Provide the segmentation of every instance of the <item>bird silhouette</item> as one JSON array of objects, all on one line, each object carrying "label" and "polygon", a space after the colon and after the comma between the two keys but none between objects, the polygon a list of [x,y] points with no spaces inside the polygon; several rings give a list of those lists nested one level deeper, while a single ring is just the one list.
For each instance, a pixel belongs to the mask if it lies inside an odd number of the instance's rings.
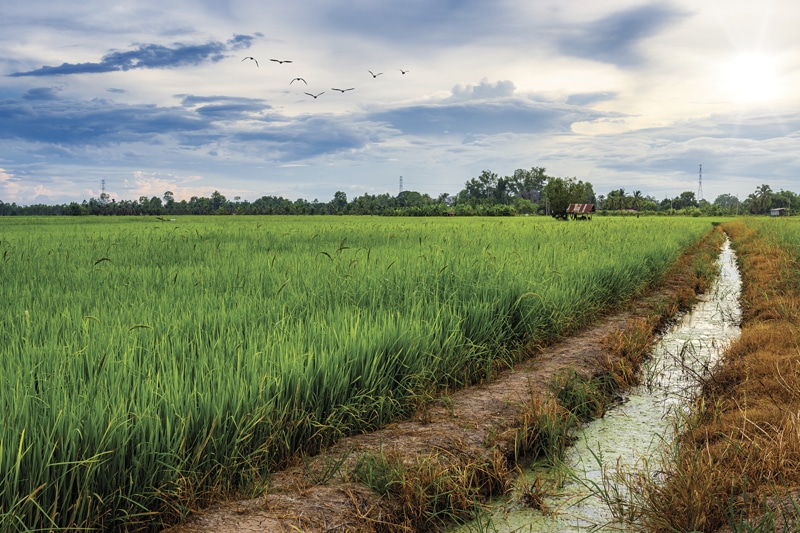
[{"label": "bird silhouette", "polygon": [[377,73],[374,73],[370,70],[367,71],[374,77],[372,78],[378,78],[376,77],[383,74],[382,72],[375,74]]},{"label": "bird silhouette", "polygon": [[292,63],[292,61],[290,60],[284,60],[274,59],[270,59],[270,61],[280,63],[278,64],[288,63]]},{"label": "bird silhouette", "polygon": [[306,94],[316,99],[322,94],[324,94],[324,91],[315,95],[311,93],[306,92],[305,94]]},{"label": "bird silhouette", "polygon": [[408,72],[409,72],[408,70],[398,69],[401,73],[403,75],[407,73]]},{"label": "bird silhouette", "polygon": [[296,77],[290,82],[290,86],[294,81],[301,81],[305,84],[307,85],[307,83],[305,79],[300,77]]},{"label": "bird silhouette", "polygon": [[259,66],[258,63],[258,62],[255,58],[251,56],[244,57],[242,61],[249,60],[247,59],[254,61],[257,67]]},{"label": "bird silhouette", "polygon": [[338,91],[342,93],[345,93],[343,92],[354,90],[354,88],[341,89],[339,88],[333,88],[330,90]]}]

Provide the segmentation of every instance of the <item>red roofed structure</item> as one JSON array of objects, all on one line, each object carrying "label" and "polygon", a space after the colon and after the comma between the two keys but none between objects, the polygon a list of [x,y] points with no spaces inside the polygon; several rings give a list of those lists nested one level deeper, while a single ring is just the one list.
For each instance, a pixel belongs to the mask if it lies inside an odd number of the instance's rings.
[{"label": "red roofed structure", "polygon": [[594,204],[569,204],[566,212],[568,218],[575,220],[579,218],[582,219],[587,219],[591,220],[591,216],[594,210]]}]

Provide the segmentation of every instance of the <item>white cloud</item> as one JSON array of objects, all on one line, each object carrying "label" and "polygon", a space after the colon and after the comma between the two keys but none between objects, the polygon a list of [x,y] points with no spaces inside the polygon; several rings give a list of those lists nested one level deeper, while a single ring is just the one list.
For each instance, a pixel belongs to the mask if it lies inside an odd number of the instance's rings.
[{"label": "white cloud", "polygon": [[451,99],[456,101],[488,99],[509,97],[513,96],[514,92],[516,88],[514,83],[509,80],[498,81],[494,83],[490,83],[487,78],[483,78],[478,84],[460,85],[453,87]]},{"label": "white cloud", "polygon": [[[453,193],[486,168],[502,174],[541,165],[553,174],[590,180],[598,192],[639,182],[656,194],[679,194],[694,182],[698,162],[708,166],[708,190],[730,186],[746,194],[765,181],[775,189],[794,187],[800,109],[790,88],[800,84],[800,56],[794,28],[800,5],[790,0],[773,0],[769,3],[611,0],[539,1],[505,0],[488,5],[481,1],[413,0],[403,3],[333,0],[303,0],[293,3],[174,2],[167,5],[150,0],[122,6],[92,0],[79,4],[53,0],[44,11],[10,3],[1,19],[0,97],[0,200],[29,204],[47,198],[60,203],[98,197],[101,179],[115,198],[161,197],[169,189],[179,199],[220,193],[252,199],[265,195],[328,200],[336,190],[396,193],[398,176],[404,175],[407,189]],[[776,93],[753,86],[750,101],[735,90],[738,73],[720,76],[741,55],[770,58]],[[83,65],[70,75],[9,77],[66,64]],[[237,50],[233,35],[252,35],[249,48]],[[260,66],[242,60],[244,55],[258,57]],[[293,63],[278,65],[269,58],[293,59]],[[308,80],[308,87],[289,81],[298,76]],[[340,94],[331,89],[346,86],[355,90]],[[303,93],[326,92],[316,101]],[[366,69],[385,73],[373,79]],[[113,71],[80,74],[93,68]]]}]

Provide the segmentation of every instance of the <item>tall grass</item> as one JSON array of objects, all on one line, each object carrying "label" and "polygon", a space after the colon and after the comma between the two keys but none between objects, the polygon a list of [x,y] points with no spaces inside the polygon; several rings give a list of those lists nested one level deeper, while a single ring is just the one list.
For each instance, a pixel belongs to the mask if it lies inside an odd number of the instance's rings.
[{"label": "tall grass", "polygon": [[711,228],[701,219],[597,220],[583,224],[527,218],[499,220],[377,220],[361,218],[186,218],[169,223],[150,219],[0,219],[0,310],[0,401],[3,419],[0,441],[0,527],[5,530],[78,528],[130,530],[172,521],[221,492],[243,488],[303,453],[312,453],[344,435],[372,429],[409,412],[416,395],[440,387],[454,388],[490,378],[494,369],[510,365],[530,348],[567,334],[657,279],[682,251]]}]

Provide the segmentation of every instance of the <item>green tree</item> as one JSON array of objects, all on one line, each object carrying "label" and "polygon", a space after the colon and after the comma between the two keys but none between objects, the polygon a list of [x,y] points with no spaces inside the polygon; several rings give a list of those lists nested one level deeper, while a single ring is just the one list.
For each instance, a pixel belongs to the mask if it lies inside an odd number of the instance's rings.
[{"label": "green tree", "polygon": [[331,212],[335,214],[339,214],[344,213],[347,206],[347,197],[345,193],[341,191],[337,191],[334,195],[333,199],[330,203],[331,208]]},{"label": "green tree", "polygon": [[773,192],[770,186],[766,184],[763,184],[757,188],[754,194],[757,213],[768,213],[771,206],[772,200]]},{"label": "green tree", "polygon": [[227,201],[226,197],[219,192],[215,190],[212,194],[210,200],[210,207],[211,211],[215,213],[224,208]]},{"label": "green tree", "polygon": [[790,213],[794,213],[798,209],[800,209],[800,196],[792,191],[779,190],[781,191],[772,194],[772,208],[786,208]]},{"label": "green tree", "polygon": [[477,178],[473,178],[465,183],[465,187],[459,194],[459,200],[474,206],[490,203],[494,197],[496,192],[498,182],[498,178],[497,174],[485,169]]},{"label": "green tree", "polygon": [[643,197],[641,191],[639,190],[635,190],[632,195],[632,203],[634,208],[638,211],[642,210],[641,209]]},{"label": "green tree", "polygon": [[739,207],[740,203],[737,197],[730,194],[727,193],[720,195],[714,200],[713,205],[717,207],[720,213],[727,214],[735,214]]},{"label": "green tree", "polygon": [[174,197],[174,193],[171,191],[166,191],[163,195],[163,199],[165,207],[169,210],[173,208],[175,201]]},{"label": "green tree", "polygon": [[566,211],[569,205],[573,203],[594,203],[595,197],[591,183],[578,180],[575,178],[549,178],[545,186],[543,191],[549,205],[551,215],[556,218],[566,219],[567,215]]},{"label": "green tree", "polygon": [[534,167],[529,170],[519,169],[515,170],[512,176],[507,178],[509,191],[514,195],[518,197],[524,198],[532,202],[539,201],[539,195],[548,179],[545,168],[538,167]]},{"label": "green tree", "polygon": [[623,210],[626,205],[626,201],[627,197],[624,188],[613,190],[608,193],[607,198],[608,207],[611,209]]}]

